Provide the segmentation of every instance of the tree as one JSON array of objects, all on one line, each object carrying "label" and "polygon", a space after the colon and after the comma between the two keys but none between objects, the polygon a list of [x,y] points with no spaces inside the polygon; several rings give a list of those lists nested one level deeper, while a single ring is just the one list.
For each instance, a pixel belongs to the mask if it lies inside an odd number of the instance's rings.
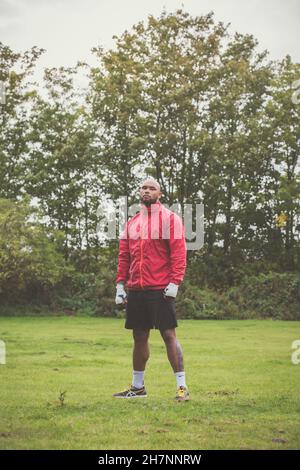
[{"label": "tree", "polygon": [[[292,100],[293,94],[293,85],[299,77],[300,71],[300,64],[293,64],[290,57],[288,56],[277,65],[277,72],[272,84],[272,99],[269,103],[266,111],[269,121],[269,128],[271,132],[271,138],[273,142],[273,158],[278,177],[274,199],[275,204],[274,217],[284,214],[287,222],[278,231],[282,229],[282,233],[284,240],[284,252],[281,257],[282,266],[290,270],[295,269],[297,259],[299,268],[299,245],[297,251],[295,237],[298,230],[300,219],[300,158],[300,102]],[[299,243],[299,233],[298,236],[298,245]],[[298,260],[296,257],[298,251]]]},{"label": "tree", "polygon": [[23,193],[24,173],[28,148],[28,122],[30,111],[30,104],[36,93],[36,89],[29,81],[30,76],[38,59],[45,50],[34,47],[23,53],[19,53],[13,52],[11,48],[0,42],[0,82],[4,85],[5,91],[5,102],[0,105],[0,197],[16,198]]},{"label": "tree", "polygon": [[[65,235],[64,254],[67,260],[73,250],[89,249],[96,222],[96,205],[99,193],[97,174],[97,170],[91,149],[94,132],[85,104],[74,84],[74,78],[78,72],[77,68],[62,68],[45,69],[45,85],[48,94],[47,98],[37,97],[31,113],[29,138],[31,142],[26,174],[26,190],[31,196],[36,197],[46,215],[50,226],[63,231]],[[91,220],[91,214],[94,214],[94,220]]]},{"label": "tree", "polygon": [[31,206],[29,197],[25,196],[22,200],[18,201],[7,199],[0,199],[0,292],[1,300],[7,300],[11,302],[20,298],[33,299],[37,296],[45,296],[49,288],[59,282],[70,269],[65,263],[63,258],[58,249],[63,234],[57,231],[47,229],[41,222],[42,214]]}]

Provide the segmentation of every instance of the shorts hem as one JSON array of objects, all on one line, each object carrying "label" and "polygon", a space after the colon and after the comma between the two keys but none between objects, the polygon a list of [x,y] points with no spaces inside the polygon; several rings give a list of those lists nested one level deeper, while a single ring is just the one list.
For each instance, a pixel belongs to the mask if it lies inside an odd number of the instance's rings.
[{"label": "shorts hem", "polygon": [[125,329],[132,330],[136,329],[149,330],[162,330],[173,329],[178,327],[178,324],[175,324],[166,326],[164,325],[161,327],[154,325],[149,326],[141,325],[134,326],[125,324],[124,327]]}]

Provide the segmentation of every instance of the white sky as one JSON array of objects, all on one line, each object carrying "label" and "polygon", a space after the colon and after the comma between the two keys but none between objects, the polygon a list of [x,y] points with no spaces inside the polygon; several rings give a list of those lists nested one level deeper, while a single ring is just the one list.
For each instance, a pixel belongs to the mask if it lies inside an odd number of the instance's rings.
[{"label": "white sky", "polygon": [[214,10],[216,21],[231,22],[231,32],[252,33],[259,41],[261,49],[269,49],[271,59],[281,59],[287,54],[291,55],[293,60],[300,62],[299,34],[300,0],[136,0],[0,0],[0,41],[17,51],[28,49],[34,45],[45,48],[47,52],[39,59],[38,68],[57,66],[74,66],[78,60],[83,60],[95,65],[90,49],[100,44],[106,48],[113,47],[112,35],[119,35],[126,29],[130,30],[132,25],[147,18],[148,14],[159,15],[164,7],[169,12],[182,7],[193,15],[202,15]]}]

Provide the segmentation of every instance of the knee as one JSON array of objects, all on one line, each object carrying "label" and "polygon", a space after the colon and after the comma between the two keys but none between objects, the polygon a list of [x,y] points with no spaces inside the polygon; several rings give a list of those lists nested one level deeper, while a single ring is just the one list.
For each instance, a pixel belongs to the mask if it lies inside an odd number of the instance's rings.
[{"label": "knee", "polygon": [[166,331],[161,331],[161,335],[163,339],[166,344],[166,345],[171,344],[174,342],[176,342],[176,336],[174,332],[169,330],[164,330]]},{"label": "knee", "polygon": [[146,344],[148,341],[149,333],[148,331],[140,330],[133,330],[133,334],[134,342],[137,343],[142,344]]}]

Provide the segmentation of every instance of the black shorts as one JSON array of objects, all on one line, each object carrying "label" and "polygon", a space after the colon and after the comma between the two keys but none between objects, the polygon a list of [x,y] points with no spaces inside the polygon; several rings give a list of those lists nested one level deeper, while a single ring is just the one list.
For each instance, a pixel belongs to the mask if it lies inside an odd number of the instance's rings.
[{"label": "black shorts", "polygon": [[166,300],[163,295],[163,289],[161,290],[129,290],[126,305],[126,315],[125,328],[130,329],[158,329],[162,331],[175,328],[178,326],[176,316],[175,300]]}]

